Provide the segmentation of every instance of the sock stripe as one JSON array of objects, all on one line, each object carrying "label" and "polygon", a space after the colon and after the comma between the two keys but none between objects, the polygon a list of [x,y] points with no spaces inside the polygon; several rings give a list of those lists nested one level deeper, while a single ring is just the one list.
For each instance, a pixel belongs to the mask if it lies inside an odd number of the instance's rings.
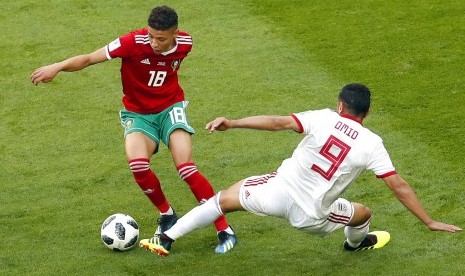
[{"label": "sock stripe", "polygon": [[149,159],[144,158],[140,158],[138,159],[134,159],[129,161],[129,166],[131,171],[134,172],[139,172],[149,170],[150,166],[149,163]]},{"label": "sock stripe", "polygon": [[184,180],[190,176],[198,171],[198,170],[195,164],[193,163],[186,163],[181,165],[177,168],[181,178]]}]

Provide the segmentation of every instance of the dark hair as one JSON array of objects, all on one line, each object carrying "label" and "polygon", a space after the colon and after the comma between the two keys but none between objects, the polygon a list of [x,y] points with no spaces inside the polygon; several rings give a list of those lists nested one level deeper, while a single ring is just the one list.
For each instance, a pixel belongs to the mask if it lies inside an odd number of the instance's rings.
[{"label": "dark hair", "polygon": [[177,29],[178,23],[178,16],[175,10],[165,5],[161,6],[158,6],[152,9],[148,19],[148,25],[153,28],[157,30],[167,30],[175,26]]},{"label": "dark hair", "polygon": [[371,98],[371,93],[368,87],[362,84],[356,83],[352,83],[344,86],[339,94],[339,99],[345,103],[348,113],[355,116],[359,116],[365,114],[369,111]]}]

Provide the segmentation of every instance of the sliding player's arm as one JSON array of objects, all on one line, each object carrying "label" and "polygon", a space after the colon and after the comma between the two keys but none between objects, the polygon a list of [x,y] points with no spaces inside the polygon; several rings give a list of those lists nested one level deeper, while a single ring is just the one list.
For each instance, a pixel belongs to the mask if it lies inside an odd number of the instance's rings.
[{"label": "sliding player's arm", "polygon": [[233,128],[243,128],[261,130],[275,131],[282,130],[293,130],[297,132],[301,130],[297,122],[293,116],[265,115],[261,115],[257,116],[248,117],[240,119],[232,120],[223,117],[219,117],[212,121],[206,124],[205,129],[213,133],[215,130],[222,131]]},{"label": "sliding player's arm", "polygon": [[417,197],[412,187],[401,177],[397,174],[394,174],[383,179],[388,187],[392,190],[397,199],[412,213],[421,221],[432,231],[444,231],[454,233],[462,230],[462,229],[454,225],[447,224],[433,220],[426,212],[421,203]]}]

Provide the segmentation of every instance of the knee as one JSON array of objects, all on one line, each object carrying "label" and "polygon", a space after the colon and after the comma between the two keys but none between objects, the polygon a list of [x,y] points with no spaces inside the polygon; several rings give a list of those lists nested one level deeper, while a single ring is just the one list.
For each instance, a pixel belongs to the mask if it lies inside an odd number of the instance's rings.
[{"label": "knee", "polygon": [[219,197],[218,200],[218,204],[220,208],[223,213],[227,213],[229,209],[230,201],[231,203],[231,198],[227,191],[223,191],[225,190],[218,192],[216,196]]},{"label": "knee", "polygon": [[219,206],[224,214],[227,213],[236,211],[241,209],[241,206],[239,201],[238,194],[236,194],[229,190],[225,190],[217,194],[217,196],[220,196],[219,201]]},{"label": "knee", "polygon": [[364,220],[367,221],[371,218],[372,214],[372,210],[369,208],[365,206],[363,206],[364,212],[363,210],[364,216]]},{"label": "knee", "polygon": [[371,219],[372,213],[371,209],[361,204],[357,203],[353,203],[354,209],[354,214],[351,220],[348,225],[351,226],[356,226],[361,225],[365,223]]}]

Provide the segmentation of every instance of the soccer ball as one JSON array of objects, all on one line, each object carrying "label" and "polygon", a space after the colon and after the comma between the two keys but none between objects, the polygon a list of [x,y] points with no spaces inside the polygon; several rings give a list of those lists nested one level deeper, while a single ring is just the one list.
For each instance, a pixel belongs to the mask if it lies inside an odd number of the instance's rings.
[{"label": "soccer ball", "polygon": [[101,238],[106,247],[115,251],[125,251],[129,250],[133,248],[137,242],[139,237],[139,228],[135,220],[130,216],[122,213],[118,213],[110,216],[104,221],[101,227]]}]

